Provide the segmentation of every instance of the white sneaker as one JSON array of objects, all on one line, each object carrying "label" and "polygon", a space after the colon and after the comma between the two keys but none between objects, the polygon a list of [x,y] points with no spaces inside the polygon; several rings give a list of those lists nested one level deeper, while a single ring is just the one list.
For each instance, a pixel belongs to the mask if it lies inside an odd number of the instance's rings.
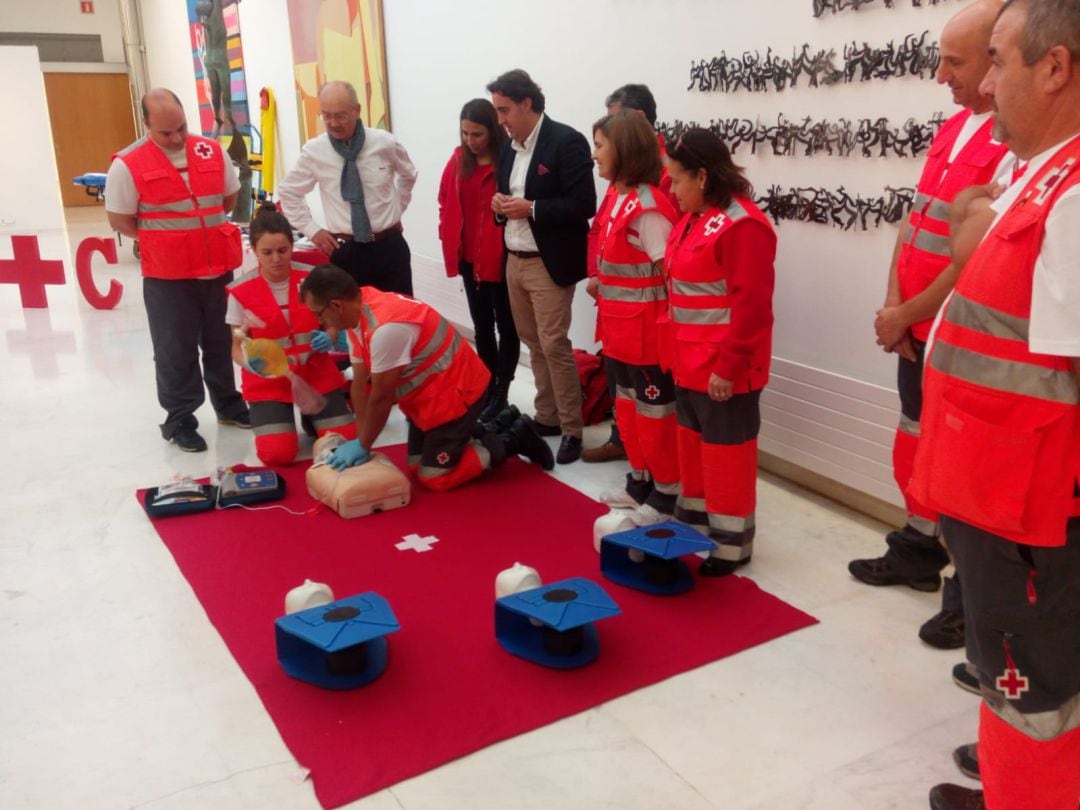
[{"label": "white sneaker", "polygon": [[625,488],[608,490],[599,496],[599,501],[614,508],[624,508],[636,510],[640,506],[638,502],[629,495]]},{"label": "white sneaker", "polygon": [[636,526],[641,527],[671,520],[672,516],[667,514],[661,513],[653,507],[647,504],[642,504],[634,511],[629,516]]}]

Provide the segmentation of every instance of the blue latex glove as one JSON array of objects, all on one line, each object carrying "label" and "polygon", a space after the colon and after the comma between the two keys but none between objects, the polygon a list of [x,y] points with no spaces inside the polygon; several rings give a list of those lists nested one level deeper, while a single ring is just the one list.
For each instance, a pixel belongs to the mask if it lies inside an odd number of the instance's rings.
[{"label": "blue latex glove", "polygon": [[327,352],[331,350],[331,341],[329,336],[325,331],[317,330],[312,333],[311,346],[313,351],[318,352]]},{"label": "blue latex glove", "polygon": [[328,459],[327,464],[336,470],[341,471],[367,462],[371,457],[370,451],[363,447],[357,438],[344,443],[336,448]]},{"label": "blue latex glove", "polygon": [[245,360],[244,367],[250,372],[262,377],[267,377],[268,375],[264,373],[266,364],[263,358],[255,357],[257,358],[248,358]]},{"label": "blue latex glove", "polygon": [[346,332],[343,330],[338,332],[338,336],[335,345],[336,351],[345,353],[349,353],[349,347]]}]

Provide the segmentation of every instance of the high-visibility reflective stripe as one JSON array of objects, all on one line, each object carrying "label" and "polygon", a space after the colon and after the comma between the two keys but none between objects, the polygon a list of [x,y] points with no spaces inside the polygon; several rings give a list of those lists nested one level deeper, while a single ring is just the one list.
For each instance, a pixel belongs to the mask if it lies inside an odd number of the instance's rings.
[{"label": "high-visibility reflective stripe", "polygon": [[[922,192],[918,192],[915,197],[913,203],[913,210],[924,213],[925,216],[938,220],[945,221],[949,221],[952,204],[930,196]],[[929,203],[929,208],[924,212],[923,210]]]},{"label": "high-visibility reflective stripe", "polygon": [[728,294],[726,279],[714,282],[693,282],[677,280],[672,280],[672,293],[675,294],[691,296],[723,296]]},{"label": "high-visibility reflective stripe", "polygon": [[678,307],[672,307],[671,311],[672,321],[676,323],[685,324],[707,325],[714,324],[730,324],[730,308],[700,309],[693,309]]},{"label": "high-visibility reflective stripe", "polygon": [[260,276],[260,271],[256,268],[246,272],[241,276],[235,279],[227,285],[227,289],[235,289],[245,283],[259,276]]},{"label": "high-visibility reflective stripe", "polygon": [[740,533],[754,527],[754,515],[744,516],[737,516],[709,513],[709,527],[714,530],[735,533]]},{"label": "high-visibility reflective stripe", "polygon": [[1080,388],[1072,371],[1060,371],[1029,363],[992,357],[946,343],[939,340],[931,352],[931,365],[940,372],[989,388],[1070,405],[1080,404]]},{"label": "high-visibility reflective stripe", "polygon": [[414,468],[419,465],[421,460],[422,456],[421,454],[407,454],[407,464],[410,468]]},{"label": "high-visibility reflective stripe", "polygon": [[310,351],[303,351],[293,355],[296,360],[298,364],[306,364],[310,359],[313,353]]},{"label": "high-visibility reflective stripe", "polygon": [[368,305],[362,304],[361,313],[369,330],[367,331],[372,332],[379,324],[374,314]]},{"label": "high-visibility reflective stripe", "polygon": [[470,445],[476,453],[480,460],[481,468],[485,470],[491,468],[491,455],[489,450],[481,443],[475,440],[470,440]]},{"label": "high-visibility reflective stripe", "polygon": [[647,209],[656,207],[656,202],[651,188],[646,184],[640,184],[635,190],[643,208]]},{"label": "high-visibility reflective stripe", "polygon": [[355,418],[351,413],[346,413],[340,415],[327,417],[320,419],[314,419],[314,424],[317,429],[327,429],[335,427],[342,427],[350,424],[354,422]]},{"label": "high-visibility reflective stripe", "polygon": [[129,154],[145,144],[147,140],[147,136],[144,135],[127,147],[118,152],[116,156],[120,157]]},{"label": "high-visibility reflective stripe", "polygon": [[450,473],[454,471],[454,468],[433,467],[420,464],[418,472],[419,477],[430,479],[440,477]]},{"label": "high-visibility reflective stripe", "polygon": [[919,421],[911,419],[905,415],[901,414],[898,427],[901,432],[917,437],[921,436],[921,425]]},{"label": "high-visibility reflective stripe", "polygon": [[209,208],[222,206],[224,202],[224,195],[220,194],[214,194],[197,197],[196,199],[200,208]]},{"label": "high-visibility reflective stripe", "polygon": [[733,221],[750,215],[747,210],[738,200],[732,199],[732,200],[725,212]]},{"label": "high-visibility reflective stripe", "polygon": [[678,505],[686,510],[705,513],[707,510],[706,504],[704,498],[694,498],[692,497],[680,496],[678,500]]},{"label": "high-visibility reflective stripe", "polygon": [[137,224],[138,230],[155,231],[176,231],[195,230],[201,227],[208,227],[222,224],[227,220],[223,211],[200,218],[194,217],[146,219],[139,218]]},{"label": "high-visibility reflective stripe", "polygon": [[641,288],[633,288],[603,284],[599,284],[599,296],[608,301],[615,301],[635,303],[641,303],[666,300],[667,296],[665,288],[659,285]]},{"label": "high-visibility reflective stripe", "polygon": [[283,337],[279,338],[270,339],[279,346],[285,349],[292,349],[292,342],[289,337]]},{"label": "high-visibility reflective stripe", "polygon": [[676,406],[674,402],[663,404],[654,404],[635,400],[636,413],[649,418],[660,419],[676,414]]},{"label": "high-visibility reflective stripe", "polygon": [[[914,235],[913,241],[915,247],[925,252],[937,255],[950,256],[950,249],[949,238],[946,236],[932,233],[926,230],[920,229]],[[907,242],[909,243],[913,240],[909,234]]]},{"label": "high-visibility reflective stripe", "polygon": [[293,423],[285,422],[273,423],[255,426],[251,427],[254,435],[259,436],[295,432],[295,426]]},{"label": "high-visibility reflective stripe", "polygon": [[681,486],[680,482],[668,483],[663,483],[658,481],[654,481],[654,486],[656,490],[662,494],[672,496],[678,496],[681,490]]},{"label": "high-visibility reflective stripe", "polygon": [[617,385],[616,388],[616,398],[621,399],[632,400],[635,396],[635,392],[633,388]]},{"label": "high-visibility reflective stripe", "polygon": [[460,346],[460,337],[455,333],[450,345],[444,353],[431,365],[411,379],[396,388],[396,395],[399,400],[418,388],[432,375],[444,371],[449,368]]},{"label": "high-visibility reflective stripe", "polygon": [[659,281],[660,275],[655,271],[651,262],[641,263],[614,263],[606,261],[602,261],[599,270],[600,274],[625,278],[648,278],[655,275]]},{"label": "high-visibility reflective stripe", "polygon": [[188,212],[194,210],[196,204],[190,198],[172,203],[158,205],[141,202],[138,203],[138,212],[141,213],[145,212],[149,213],[162,212]]},{"label": "high-visibility reflective stripe", "polygon": [[313,338],[314,334],[314,330],[309,330],[301,333],[297,333],[293,336],[298,344],[309,344]]},{"label": "high-visibility reflective stripe", "polygon": [[743,543],[717,543],[716,547],[709,556],[731,562],[738,562],[744,559],[748,559],[752,555],[753,545],[753,541]]},{"label": "high-visibility reflective stripe", "polygon": [[441,318],[435,331],[431,337],[404,368],[402,376],[407,378],[423,365],[426,361],[438,352],[449,330],[449,323]]},{"label": "high-visibility reflective stripe", "polygon": [[1028,342],[1030,321],[1026,318],[1007,314],[996,309],[974,301],[959,293],[954,293],[944,315],[945,320],[956,325],[994,337],[1017,340]]},{"label": "high-visibility reflective stripe", "polygon": [[909,513],[907,519],[907,523],[912,527],[923,534],[929,536],[934,537],[938,536],[938,524],[934,521],[928,519],[911,513]]}]

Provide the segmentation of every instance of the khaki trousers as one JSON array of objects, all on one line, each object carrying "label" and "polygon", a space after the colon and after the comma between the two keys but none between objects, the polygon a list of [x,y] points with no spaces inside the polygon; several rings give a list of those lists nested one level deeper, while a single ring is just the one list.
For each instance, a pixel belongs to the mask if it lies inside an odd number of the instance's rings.
[{"label": "khaki trousers", "polygon": [[574,286],[562,287],[554,282],[540,258],[522,258],[509,254],[507,258],[507,281],[511,308],[518,335],[528,348],[537,391],[535,401],[535,417],[538,422],[548,425],[559,425],[563,434],[581,438],[583,428],[580,382],[568,333],[571,323]]}]

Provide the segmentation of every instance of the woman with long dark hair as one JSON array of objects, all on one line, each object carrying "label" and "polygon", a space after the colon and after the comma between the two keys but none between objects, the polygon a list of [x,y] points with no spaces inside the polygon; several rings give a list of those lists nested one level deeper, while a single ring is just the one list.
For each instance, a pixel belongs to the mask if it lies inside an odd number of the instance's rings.
[{"label": "woman with long dark hair", "polygon": [[641,526],[672,516],[679,491],[679,465],[673,449],[676,442],[675,393],[671,374],[660,367],[658,322],[667,309],[663,261],[668,238],[678,214],[658,186],[662,165],[655,130],[638,111],[628,110],[601,118],[593,127],[594,157],[601,178],[611,182],[596,217],[595,240],[596,267],[590,267],[587,291],[597,299],[597,338],[603,343],[606,373],[615,383],[615,419],[631,468],[625,488],[601,495],[601,500],[611,506],[635,509],[632,519]]},{"label": "woman with long dark hair", "polygon": [[230,283],[226,320],[233,328],[233,358],[242,369],[242,393],[250,408],[257,455],[264,464],[287,465],[295,459],[298,447],[294,416],[294,385],[287,376],[266,377],[259,358],[253,360],[245,355],[243,342],[249,338],[264,338],[274,341],[284,350],[290,371],[325,399],[325,406],[311,417],[318,436],[334,431],[349,439],[355,438],[355,421],[344,396],[345,379],[327,352],[331,346],[330,336],[319,330],[319,323],[298,297],[298,289],[307,273],[292,266],[293,232],[288,220],[270,203],[263,203],[250,224],[249,240],[259,266]]},{"label": "woman with long dark hair", "polygon": [[668,319],[664,352],[675,379],[681,490],[674,516],[706,532],[717,545],[699,569],[702,575],[725,576],[751,559],[755,527],[757,440],[760,424],[759,396],[768,379],[771,354],[772,306],[776,236],[770,222],[751,200],[752,188],[721,139],[707,130],[692,129],[685,132],[667,155],[672,190],[685,214],[669,237],[665,260],[668,277]]},{"label": "woman with long dark hair", "polygon": [[473,324],[477,353],[492,375],[487,402],[481,418],[491,419],[507,406],[507,394],[518,363],[520,343],[511,312],[503,264],[503,227],[496,224],[491,214],[491,200],[496,191],[495,159],[506,136],[491,102],[485,99],[475,99],[465,103],[460,116],[460,143],[450,158],[443,172],[439,193],[439,235],[443,248],[445,266],[448,277],[461,275]]}]

